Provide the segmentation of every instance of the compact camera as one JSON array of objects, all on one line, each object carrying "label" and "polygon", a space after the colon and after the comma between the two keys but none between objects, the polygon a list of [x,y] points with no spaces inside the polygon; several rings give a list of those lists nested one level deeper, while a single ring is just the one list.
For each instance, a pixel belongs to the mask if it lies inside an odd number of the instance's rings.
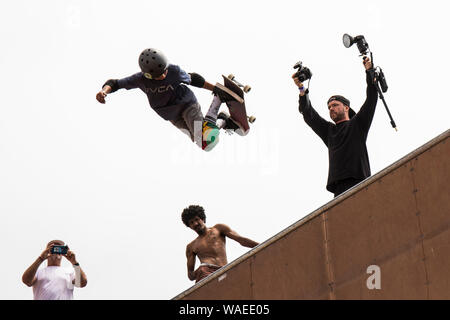
[{"label": "compact camera", "polygon": [[63,255],[67,254],[68,250],[68,246],[56,245],[52,247],[50,253],[53,254],[59,254]]}]

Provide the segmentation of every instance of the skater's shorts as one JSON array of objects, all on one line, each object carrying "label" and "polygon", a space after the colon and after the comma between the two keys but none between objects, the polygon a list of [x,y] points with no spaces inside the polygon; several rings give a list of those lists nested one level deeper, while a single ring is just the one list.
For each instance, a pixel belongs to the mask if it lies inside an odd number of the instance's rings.
[{"label": "skater's shorts", "polygon": [[222,267],[213,264],[203,263],[197,268],[196,272],[195,270],[196,279],[196,283],[221,268]]},{"label": "skater's shorts", "polygon": [[179,129],[184,133],[189,136],[192,141],[195,142],[201,146],[202,128],[203,120],[203,116],[200,105],[198,103],[194,103],[187,106],[182,113],[180,118],[175,120],[171,120],[171,123]]}]

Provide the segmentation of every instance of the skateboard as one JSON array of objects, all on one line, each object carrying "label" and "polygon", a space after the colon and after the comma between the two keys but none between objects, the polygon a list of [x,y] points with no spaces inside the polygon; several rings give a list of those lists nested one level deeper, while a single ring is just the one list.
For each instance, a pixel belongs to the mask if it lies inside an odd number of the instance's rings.
[{"label": "skateboard", "polygon": [[241,128],[235,131],[240,135],[245,135],[249,132],[250,128],[249,123],[252,123],[257,119],[253,116],[247,116],[244,97],[244,92],[246,93],[250,91],[251,87],[249,86],[245,86],[240,83],[236,81],[234,75],[231,74],[227,77],[222,75],[224,82],[224,87],[220,84],[216,84],[223,90],[233,97],[235,100],[225,102],[230,112],[230,118]]}]

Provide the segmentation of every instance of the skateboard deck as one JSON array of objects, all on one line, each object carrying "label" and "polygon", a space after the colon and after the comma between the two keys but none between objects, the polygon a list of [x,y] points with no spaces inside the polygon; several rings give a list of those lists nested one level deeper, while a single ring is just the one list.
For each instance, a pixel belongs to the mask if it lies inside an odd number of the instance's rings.
[{"label": "skateboard deck", "polygon": [[224,86],[229,89],[240,97],[239,101],[231,101],[225,102],[228,108],[230,113],[230,117],[239,125],[242,132],[236,132],[241,135],[245,135],[249,132],[250,128],[247,115],[244,98],[244,93],[242,89],[234,82],[227,77],[222,75],[224,82]]}]

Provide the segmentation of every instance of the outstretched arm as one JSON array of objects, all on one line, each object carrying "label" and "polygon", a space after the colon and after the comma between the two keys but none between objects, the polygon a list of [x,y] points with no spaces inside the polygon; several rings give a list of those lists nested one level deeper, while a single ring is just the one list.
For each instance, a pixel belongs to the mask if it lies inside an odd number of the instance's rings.
[{"label": "outstretched arm", "polygon": [[143,76],[141,71],[128,77],[120,79],[110,79],[105,82],[102,87],[102,90],[97,93],[96,98],[100,103],[105,103],[105,99],[108,94],[116,91],[122,88],[127,89],[127,90],[137,88],[142,81]]},{"label": "outstretched arm", "polygon": [[96,96],[97,101],[103,104],[105,103],[105,99],[107,95],[108,94],[112,91],[112,87],[108,85],[104,85],[104,86],[101,91],[98,92]]},{"label": "outstretched arm", "polygon": [[193,73],[189,73],[191,80],[190,84],[193,86],[206,89],[212,91],[213,91],[215,86],[212,84],[206,81],[201,75],[194,72]]},{"label": "outstretched arm", "polygon": [[205,82],[205,83],[202,88],[212,91],[213,91],[215,87],[216,86],[206,81]]},{"label": "outstretched arm", "polygon": [[303,116],[304,120],[322,140],[327,146],[328,132],[329,122],[322,118],[315,110],[312,106],[308,94],[308,89],[305,90],[303,83],[299,81],[299,80],[294,73],[292,76],[292,78],[297,87],[300,89],[299,98],[299,111]]},{"label": "outstretched arm", "polygon": [[233,230],[228,226],[224,224],[217,224],[215,227],[225,236],[234,240],[241,244],[243,246],[247,247],[252,248],[258,245],[259,243],[245,237],[243,237]]}]

